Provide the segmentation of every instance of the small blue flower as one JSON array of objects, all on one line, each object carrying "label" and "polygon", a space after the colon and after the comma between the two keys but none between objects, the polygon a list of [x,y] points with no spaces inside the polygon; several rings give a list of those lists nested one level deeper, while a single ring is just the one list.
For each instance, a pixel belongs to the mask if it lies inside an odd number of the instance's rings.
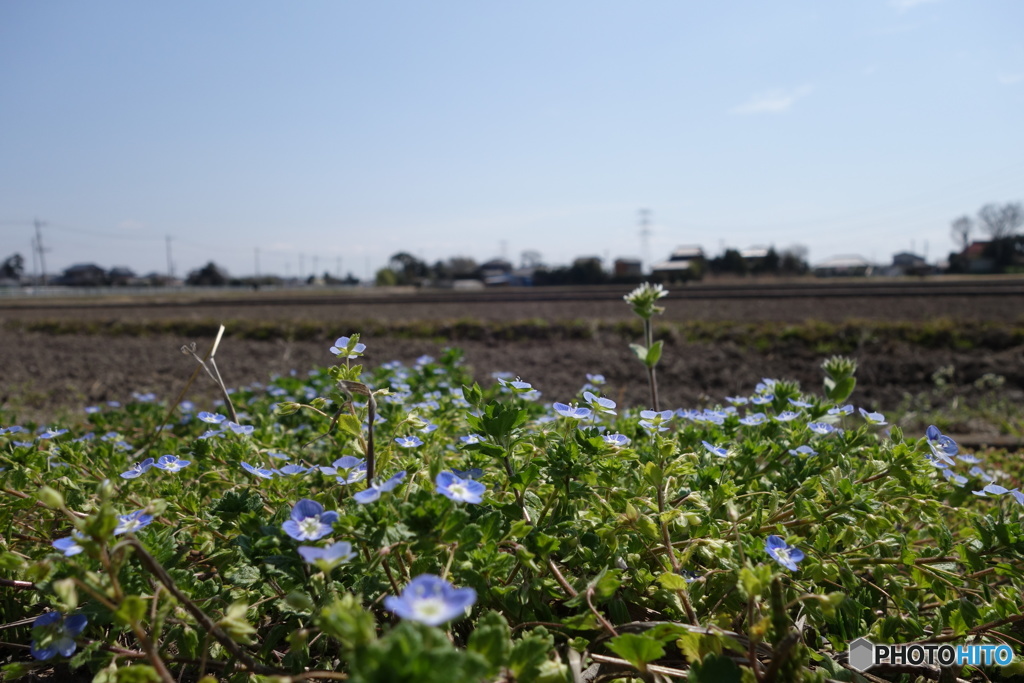
[{"label": "small blue flower", "polygon": [[514,393],[525,393],[532,390],[532,384],[523,381],[518,377],[511,381],[509,381],[501,377],[496,377],[497,380],[503,387],[511,389]]},{"label": "small blue flower", "polygon": [[135,464],[128,470],[120,474],[121,477],[127,479],[133,479],[139,477],[151,468],[155,463],[154,459],[151,457]]},{"label": "small blue flower", "polygon": [[227,421],[224,426],[231,430],[234,434],[243,435],[248,435],[252,434],[254,430],[254,426],[250,425],[242,425],[231,421]]},{"label": "small blue flower", "polygon": [[956,456],[960,461],[970,464],[977,464],[982,462],[982,459],[973,454],[965,454],[961,453]]},{"label": "small blue flower", "polygon": [[710,443],[707,441],[702,441],[702,443],[708,452],[719,457],[728,457],[729,453],[728,449],[725,447],[720,447]]},{"label": "small blue flower", "polygon": [[145,514],[144,510],[140,509],[126,515],[119,516],[119,522],[113,533],[116,535],[127,533],[132,533],[150,524],[153,520],[153,516],[149,514]]},{"label": "small blue flower", "polygon": [[483,470],[479,468],[471,468],[465,471],[452,468],[450,472],[463,479],[477,479],[483,475]]},{"label": "small blue flower", "polygon": [[274,477],[274,471],[272,470],[256,467],[244,461],[241,462],[241,467],[250,473],[261,478],[270,479]]},{"label": "small blue flower", "polygon": [[664,424],[671,420],[674,415],[673,411],[669,410],[661,411],[645,410],[640,413],[641,420],[639,424],[649,431],[667,431],[668,427]]},{"label": "small blue flower", "polygon": [[794,449],[789,449],[789,454],[796,457],[805,456],[813,456],[818,454],[814,449],[807,445],[802,445]]},{"label": "small blue flower", "polygon": [[43,440],[54,438],[62,435],[67,433],[69,429],[58,429],[48,428],[39,434],[38,439]]},{"label": "small blue flower", "polygon": [[197,416],[200,420],[212,424],[218,424],[223,423],[227,419],[225,415],[217,413],[212,413],[205,411],[201,411]]},{"label": "small blue flower", "polygon": [[435,479],[436,491],[455,502],[462,502],[474,504],[482,503],[482,497],[487,489],[483,484],[475,480],[462,478],[452,472],[441,471]]},{"label": "small blue flower", "polygon": [[622,447],[626,446],[630,443],[630,439],[626,435],[618,433],[614,433],[610,434],[606,434],[602,435],[602,438],[607,445],[615,447]]},{"label": "small blue flower", "polygon": [[784,410],[774,417],[775,420],[781,422],[788,422],[793,420],[799,417],[799,413],[792,411],[788,410]]},{"label": "small blue flower", "polygon": [[403,469],[382,484],[371,483],[370,487],[353,495],[353,497],[358,503],[365,504],[371,503],[379,499],[382,493],[391,491],[399,485],[407,474]]},{"label": "small blue flower", "polygon": [[84,549],[78,542],[85,539],[85,536],[76,530],[69,536],[54,540],[51,544],[53,547],[63,553],[65,557],[70,557],[81,553]]},{"label": "small blue flower", "polygon": [[948,469],[942,469],[941,471],[944,477],[952,482],[958,486],[962,486],[968,483],[968,479],[960,475],[956,475],[952,470],[947,468]]},{"label": "small blue flower", "polygon": [[179,471],[190,464],[191,464],[191,461],[181,459],[174,455],[162,455],[157,461],[154,466],[165,471],[175,473]]},{"label": "small blue flower", "polygon": [[805,556],[803,552],[797,548],[788,545],[783,538],[777,535],[770,535],[765,542],[765,550],[774,560],[784,567],[792,571],[798,570],[797,563],[803,560]]},{"label": "small blue flower", "polygon": [[605,383],[606,381],[605,377],[601,374],[596,374],[586,373],[586,378],[588,382],[594,385],[600,385]]},{"label": "small blue flower", "polygon": [[774,394],[763,394],[751,397],[750,402],[755,405],[763,405],[770,404],[774,399]]},{"label": "small blue flower", "polygon": [[96,406],[88,406],[84,408],[84,410],[86,414],[94,414],[100,412],[100,407]]},{"label": "small blue flower", "polygon": [[415,436],[408,436],[406,437],[396,437],[394,440],[396,444],[403,448],[414,448],[423,444],[422,440]]},{"label": "small blue flower", "polygon": [[749,426],[756,426],[765,423],[768,419],[764,413],[758,412],[746,416],[737,420],[742,424]]},{"label": "small blue flower", "polygon": [[402,592],[401,596],[387,596],[384,600],[385,607],[399,617],[431,626],[438,626],[462,615],[475,603],[477,595],[474,589],[468,587],[456,589],[449,582],[434,575],[424,574],[413,579]]},{"label": "small blue flower", "polygon": [[572,419],[584,419],[590,416],[592,412],[590,408],[583,407],[579,407],[575,404],[564,404],[556,401],[552,406],[556,413]]},{"label": "small blue flower", "polygon": [[732,396],[726,396],[725,400],[730,403],[734,406],[740,406],[748,404],[748,398],[744,397]]},{"label": "small blue flower", "polygon": [[807,426],[812,432],[822,435],[827,435],[832,433],[836,430],[831,424],[819,422],[807,423]]},{"label": "small blue flower", "polygon": [[791,405],[798,407],[805,408],[812,407],[812,403],[792,398],[789,398],[788,401]]},{"label": "small blue flower", "polygon": [[883,414],[876,412],[870,412],[863,408],[858,408],[861,415],[869,424],[876,425],[886,425],[887,423]]},{"label": "small blue flower", "polygon": [[595,412],[612,415],[616,414],[615,410],[616,404],[613,400],[606,398],[597,396],[586,390],[583,395],[584,400],[592,407]]},{"label": "small blue flower", "polygon": [[132,392],[132,397],[136,400],[140,402],[153,402],[156,398],[156,394],[151,392],[147,393]]},{"label": "small blue flower", "polygon": [[459,437],[459,439],[462,443],[469,444],[473,444],[480,443],[486,441],[485,437],[475,433],[471,433],[471,434],[464,436]]},{"label": "small blue flower", "polygon": [[418,430],[422,433],[428,434],[438,430],[438,425],[430,423],[426,423],[423,427]]},{"label": "small blue flower", "polygon": [[310,468],[295,464],[288,464],[276,470],[281,474],[288,476],[300,475],[311,471],[311,468]]},{"label": "small blue flower", "polygon": [[356,555],[348,541],[340,541],[323,548],[308,546],[299,546],[297,551],[306,563],[315,564],[328,571],[336,566],[347,562]]},{"label": "small blue flower", "polygon": [[833,407],[826,412],[830,415],[851,415],[854,411],[854,407],[848,404],[846,405]]},{"label": "small blue flower", "polygon": [[88,623],[87,616],[80,614],[70,615],[66,619],[58,612],[46,612],[33,621],[33,639],[30,651],[34,658],[41,660],[51,659],[58,653],[65,657],[71,656],[77,648],[74,638],[82,632]]},{"label": "small blue flower", "polygon": [[108,406],[113,408],[117,408],[121,407],[121,403],[117,401],[111,400],[113,401],[107,401]]},{"label": "small blue flower", "polygon": [[954,464],[953,456],[957,455],[959,448],[956,442],[950,437],[943,435],[939,429],[934,425],[930,425],[926,430],[926,439],[933,455],[940,460],[950,465]]},{"label": "small blue flower", "polygon": [[983,480],[983,481],[990,482],[994,481],[994,478],[979,467],[975,466],[969,470],[969,474],[976,476]]},{"label": "small blue flower", "polygon": [[331,353],[342,358],[353,359],[359,357],[366,348],[365,344],[361,343],[357,343],[349,350],[350,341],[350,337],[344,336],[338,338],[335,343],[330,349]]},{"label": "small blue flower", "polygon": [[323,506],[318,502],[308,499],[301,499],[293,506],[289,520],[283,522],[282,527],[289,536],[297,540],[306,540],[315,541],[329,534],[338,518],[337,512],[331,511],[325,512]]}]

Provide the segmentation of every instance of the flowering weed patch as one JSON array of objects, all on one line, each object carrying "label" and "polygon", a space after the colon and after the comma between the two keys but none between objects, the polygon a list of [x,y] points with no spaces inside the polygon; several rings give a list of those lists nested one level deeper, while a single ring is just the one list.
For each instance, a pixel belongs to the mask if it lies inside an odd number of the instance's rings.
[{"label": "flowering weed patch", "polygon": [[[177,406],[173,412],[150,397],[85,411],[84,425],[3,425],[0,435],[0,621],[5,681],[42,669],[112,681],[544,681],[616,680],[765,681],[894,680],[908,669],[872,669],[873,680],[846,668],[848,643],[863,636],[876,643],[1019,642],[1024,610],[1024,504],[1019,467],[965,453],[937,428],[906,436],[879,412],[848,403],[855,388],[853,362],[829,358],[820,395],[783,380],[763,379],[753,391],[698,408],[616,405],[602,377],[584,377],[577,396],[544,397],[542,379],[502,378],[486,388],[472,383],[455,349],[409,366],[389,362],[371,375],[353,363],[367,347],[353,334],[324,347],[329,369],[226,392],[225,406]],[[654,367],[661,347],[647,335],[642,359],[655,401]],[[997,681],[1014,669],[989,669],[984,674]],[[949,675],[981,675],[969,666]]]}]

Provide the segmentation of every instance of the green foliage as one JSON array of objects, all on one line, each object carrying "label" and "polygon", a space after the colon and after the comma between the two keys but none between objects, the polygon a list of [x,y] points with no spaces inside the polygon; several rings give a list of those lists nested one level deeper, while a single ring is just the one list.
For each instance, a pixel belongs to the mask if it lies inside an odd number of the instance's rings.
[{"label": "green foliage", "polygon": [[[848,679],[835,659],[855,637],[895,643],[941,636],[957,640],[1014,638],[1024,609],[1024,524],[1014,494],[973,495],[989,483],[958,461],[951,469],[968,480],[963,488],[943,478],[922,435],[868,423],[859,415],[832,411],[853,391],[855,364],[840,357],[825,361],[824,396],[805,393],[795,382],[768,382],[754,394],[763,404],[677,413],[654,425],[628,407],[578,420],[555,416],[515,382],[479,387],[453,351],[406,368],[387,363],[371,373],[347,361],[308,377],[280,377],[265,387],[241,387],[231,395],[252,431],[200,438],[210,426],[176,412],[159,438],[139,456],[107,439],[77,440],[92,430],[142,445],[163,421],[166,407],[139,402],[89,415],[63,435],[35,439],[36,424],[0,437],[0,579],[0,616],[8,643],[31,643],[31,621],[50,609],[89,617],[72,656],[34,662],[26,650],[14,650],[4,668],[5,681],[39,668],[74,666],[101,681],[151,681],[165,664],[176,679],[195,680],[204,665],[227,680],[244,680],[252,669],[265,681],[319,671],[344,672],[352,681],[572,681],[573,656],[585,667],[612,657],[622,675],[683,669],[693,681],[750,681],[750,652],[780,680]],[[443,577],[455,587],[474,589],[476,601],[437,627],[398,618],[390,600],[423,573]],[[405,478],[368,504],[354,498],[368,486],[337,461],[368,456],[370,397],[381,419],[373,428],[378,485],[402,470]],[[323,538],[298,540],[282,528],[301,498],[338,515]],[[440,496],[437,475],[451,469],[483,471],[472,476],[486,488],[480,504]],[[1020,461],[988,457],[979,470],[1009,490],[1020,483]],[[153,467],[133,479],[119,476],[142,459],[169,453],[192,463],[176,473]],[[769,535],[804,553],[795,570],[787,569],[765,549]],[[306,562],[299,546],[325,550],[342,541],[351,544],[352,557]],[[121,517],[139,509],[153,517],[147,525],[123,534]],[[652,370],[664,348],[661,341],[642,346],[644,367]],[[72,537],[81,551],[68,556],[50,543]],[[403,449],[394,438],[416,436],[423,444]],[[704,442],[725,448],[724,458],[705,447]],[[472,444],[459,440],[471,432],[483,437]],[[355,353],[354,334],[344,349]],[[629,441],[608,442],[615,432]]]}]

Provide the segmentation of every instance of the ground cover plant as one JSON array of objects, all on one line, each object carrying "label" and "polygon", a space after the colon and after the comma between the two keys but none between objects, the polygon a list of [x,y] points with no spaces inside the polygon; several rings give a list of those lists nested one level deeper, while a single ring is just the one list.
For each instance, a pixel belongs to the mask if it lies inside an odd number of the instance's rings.
[{"label": "ground cover plant", "polygon": [[[847,645],[862,635],[877,643],[1002,643],[1020,653],[1024,626],[1024,506],[1019,463],[1003,454],[966,454],[938,427],[906,435],[881,413],[854,407],[856,363],[838,356],[823,361],[821,390],[774,378],[703,409],[657,406],[657,288],[641,287],[626,299],[644,322],[636,341],[637,377],[653,404],[627,409],[603,393],[604,377],[591,373],[574,396],[544,396],[543,378],[498,377],[484,388],[470,379],[457,350],[365,373],[359,362],[367,344],[354,333],[324,345],[330,368],[226,391],[222,402],[201,406],[139,394],[126,404],[87,406],[82,423],[40,425],[7,420],[0,435],[0,636],[5,680],[49,675],[51,680],[140,681],[592,681],[625,680],[755,681],[1008,680],[1020,667],[875,667],[861,674],[848,666]],[[197,353],[214,378],[217,366]]]}]

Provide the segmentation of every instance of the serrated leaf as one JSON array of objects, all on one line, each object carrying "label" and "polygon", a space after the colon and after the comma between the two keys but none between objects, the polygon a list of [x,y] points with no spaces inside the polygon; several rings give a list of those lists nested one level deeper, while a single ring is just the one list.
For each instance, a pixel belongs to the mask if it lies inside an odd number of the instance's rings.
[{"label": "serrated leaf", "polygon": [[647,636],[639,634],[626,633],[613,638],[608,643],[608,647],[622,658],[626,660],[641,672],[645,672],[647,664],[665,656],[665,650],[661,643]]}]

